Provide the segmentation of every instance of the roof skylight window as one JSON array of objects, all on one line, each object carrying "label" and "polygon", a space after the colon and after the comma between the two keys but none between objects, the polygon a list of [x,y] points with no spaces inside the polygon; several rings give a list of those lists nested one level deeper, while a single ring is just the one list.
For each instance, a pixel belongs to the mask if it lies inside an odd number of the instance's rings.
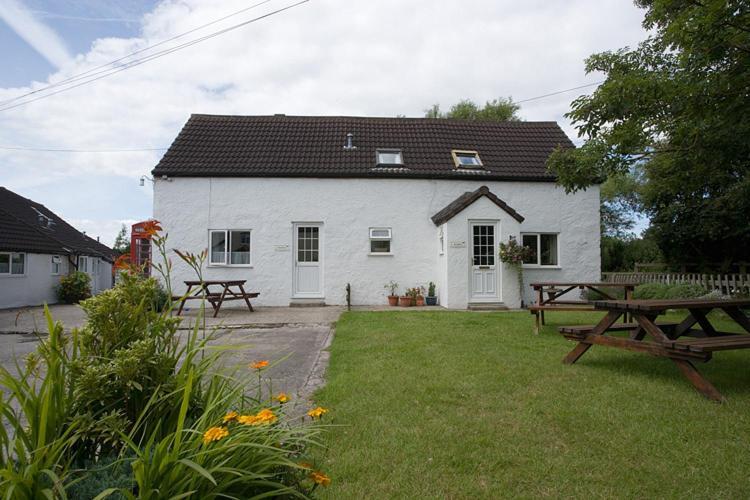
[{"label": "roof skylight window", "polygon": [[482,163],[477,151],[461,150],[452,150],[452,156],[456,167],[463,168],[474,168],[481,167]]},{"label": "roof skylight window", "polygon": [[401,150],[397,149],[378,149],[376,153],[376,161],[377,165],[403,165],[403,159],[402,155]]}]

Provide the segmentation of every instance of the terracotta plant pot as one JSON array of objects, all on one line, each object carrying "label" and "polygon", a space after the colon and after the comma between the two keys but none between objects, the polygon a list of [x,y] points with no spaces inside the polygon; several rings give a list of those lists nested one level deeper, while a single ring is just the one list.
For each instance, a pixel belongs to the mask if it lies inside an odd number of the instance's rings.
[{"label": "terracotta plant pot", "polygon": [[388,296],[388,302],[390,306],[397,306],[398,304],[399,297],[397,296]]},{"label": "terracotta plant pot", "polygon": [[409,307],[412,305],[412,298],[409,296],[400,296],[399,299],[399,304],[400,306]]},{"label": "terracotta plant pot", "polygon": [[426,304],[429,306],[433,306],[437,304],[437,297],[435,296],[430,296],[426,297]]},{"label": "terracotta plant pot", "polygon": [[420,296],[422,295],[416,297],[416,306],[424,306],[425,304],[425,300],[424,296]]}]

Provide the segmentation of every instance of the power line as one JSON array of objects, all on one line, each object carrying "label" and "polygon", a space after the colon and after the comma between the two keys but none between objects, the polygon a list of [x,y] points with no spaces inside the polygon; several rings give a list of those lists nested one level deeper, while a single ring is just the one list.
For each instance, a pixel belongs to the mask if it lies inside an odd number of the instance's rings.
[{"label": "power line", "polygon": [[126,55],[72,76],[62,80],[4,101],[0,101],[0,107],[28,96],[56,87],[79,80],[92,73],[101,74],[97,70],[110,67],[135,55],[165,44],[212,25],[260,6],[274,0],[264,0],[240,10],[192,29],[130,53]]},{"label": "power line", "polygon": [[575,87],[554,92],[521,100],[513,102],[516,104],[518,104],[531,101],[540,99],[556,95],[597,85],[604,83],[604,81],[595,82]]},{"label": "power line", "polygon": [[[0,107],[0,112],[15,108],[33,102],[88,84],[164,56],[210,39],[288,10],[310,1],[311,0],[302,0],[295,3],[268,13],[243,22],[184,43],[171,48],[160,51],[129,62],[121,67],[107,69],[84,77],[82,82],[68,86],[57,91],[44,94],[35,98],[26,100],[9,106]],[[265,3],[272,0],[264,0]]]},{"label": "power line", "polygon": [[44,148],[21,147],[11,146],[0,146],[0,150],[26,151],[37,152],[75,153],[114,153],[137,152],[164,151],[169,148],[154,148],[110,149],[99,149],[95,150],[77,149],[66,149]]}]

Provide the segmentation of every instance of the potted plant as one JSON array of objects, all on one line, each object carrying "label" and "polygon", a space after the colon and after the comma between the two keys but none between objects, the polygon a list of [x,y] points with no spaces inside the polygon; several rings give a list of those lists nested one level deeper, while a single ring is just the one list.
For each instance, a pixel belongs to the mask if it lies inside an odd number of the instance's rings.
[{"label": "potted plant", "polygon": [[430,306],[433,306],[437,304],[437,298],[435,294],[435,285],[433,282],[429,282],[428,289],[428,294],[426,298],[426,304]]},{"label": "potted plant", "polygon": [[420,286],[416,287],[415,288],[415,302],[416,306],[425,306],[424,288]]},{"label": "potted plant", "polygon": [[514,236],[510,236],[508,243],[500,243],[500,260],[508,266],[516,270],[519,288],[519,292],[521,299],[521,307],[524,308],[523,294],[524,290],[523,283],[523,261],[533,256],[533,251],[529,247],[525,247],[519,244]]},{"label": "potted plant", "polygon": [[402,296],[399,296],[399,301],[398,301],[400,306],[408,307],[412,306],[412,297],[410,294],[410,290],[412,289],[407,289],[406,294]]},{"label": "potted plant", "polygon": [[398,285],[395,281],[391,281],[383,287],[389,290],[388,301],[390,306],[394,306],[398,305],[398,299],[399,301],[398,292]]}]

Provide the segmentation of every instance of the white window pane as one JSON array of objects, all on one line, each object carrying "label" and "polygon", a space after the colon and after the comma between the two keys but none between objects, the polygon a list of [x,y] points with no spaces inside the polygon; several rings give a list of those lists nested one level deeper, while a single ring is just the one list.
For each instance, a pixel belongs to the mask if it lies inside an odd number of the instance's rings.
[{"label": "white window pane", "polygon": [[522,236],[522,245],[527,248],[531,249],[530,256],[523,261],[524,264],[538,264],[537,251],[537,241],[538,235],[534,234],[526,234]]},{"label": "white window pane", "polygon": [[11,274],[24,274],[25,260],[25,254],[13,254],[12,257],[11,270]]},{"label": "white window pane", "polygon": [[386,228],[382,228],[384,229],[371,229],[370,233],[370,237],[376,239],[390,239],[391,235],[391,230]]},{"label": "white window pane", "polygon": [[540,259],[542,265],[558,265],[557,256],[558,251],[557,248],[557,234],[542,234],[540,237],[541,254]]},{"label": "white window pane", "polygon": [[458,161],[461,165],[472,166],[481,164],[480,163],[477,155],[471,154],[456,154]]},{"label": "white window pane", "polygon": [[378,151],[377,155],[378,157],[378,164],[402,164],[402,157],[400,151]]},{"label": "white window pane", "polygon": [[215,231],[211,233],[211,253],[210,262],[222,264],[226,263],[226,233],[223,231]]},{"label": "white window pane", "polygon": [[8,254],[0,254],[0,274],[8,274],[10,271],[10,255]]},{"label": "white window pane", "polygon": [[390,240],[371,240],[371,253],[390,253],[391,249],[390,248],[391,243]]},{"label": "white window pane", "polygon": [[250,231],[230,231],[230,264],[245,265],[250,264]]}]

